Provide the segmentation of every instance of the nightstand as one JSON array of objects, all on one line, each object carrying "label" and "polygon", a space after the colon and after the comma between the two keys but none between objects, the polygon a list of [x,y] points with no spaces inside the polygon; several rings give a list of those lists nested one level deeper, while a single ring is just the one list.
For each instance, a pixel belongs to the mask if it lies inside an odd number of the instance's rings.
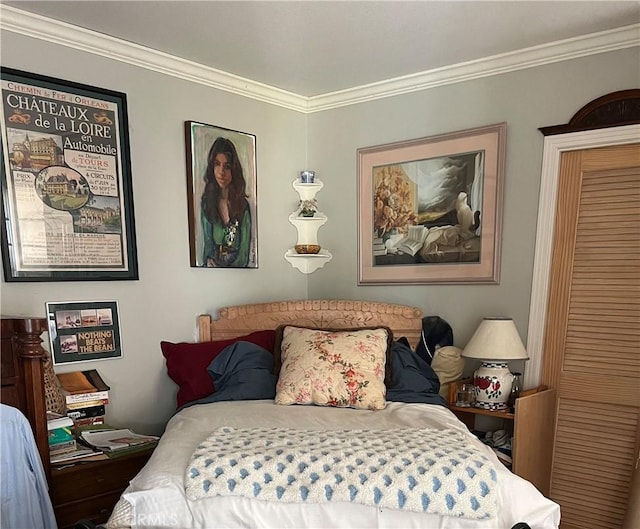
[{"label": "nightstand", "polygon": [[471,380],[462,380],[451,383],[448,392],[448,407],[470,430],[474,429],[477,417],[485,416],[501,420],[503,429],[512,435],[512,472],[533,483],[543,494],[548,495],[555,419],[555,391],[544,386],[540,386],[534,389],[523,391],[515,403],[515,408],[513,412],[509,410],[493,411],[472,407],[459,407],[454,404],[459,384]]},{"label": "nightstand", "polygon": [[59,469],[53,468],[51,474],[50,495],[59,529],[68,529],[81,519],[89,520],[97,524],[106,522],[110,515],[122,492],[128,485],[130,481],[144,466],[153,452],[155,445],[149,449],[121,456],[111,459],[84,463],[80,462]]}]

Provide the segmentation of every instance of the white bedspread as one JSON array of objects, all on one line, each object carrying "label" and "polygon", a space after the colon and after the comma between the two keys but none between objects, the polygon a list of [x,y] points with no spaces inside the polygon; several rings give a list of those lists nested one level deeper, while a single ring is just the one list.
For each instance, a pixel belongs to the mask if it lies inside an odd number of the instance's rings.
[{"label": "white bedspread", "polygon": [[[305,406],[279,406],[270,401],[234,401],[193,406],[182,411],[170,420],[167,429],[151,459],[126,490],[110,522],[109,529],[126,525],[119,520],[126,519],[130,527],[187,529],[192,528],[338,528],[509,529],[517,522],[526,521],[534,529],[557,528],[560,518],[559,506],[544,497],[529,483],[511,473],[499,463],[492,451],[477,440],[450,411],[441,406],[390,402],[384,410],[375,411]],[[478,446],[494,464],[499,486],[498,517],[488,520],[471,520],[349,503],[315,504],[282,504],[237,497],[215,497],[192,500],[186,498],[184,475],[190,458],[199,444],[216,429],[225,426],[236,428],[263,427],[301,428],[321,431],[343,429],[385,430],[399,428],[432,428],[457,430]]]}]

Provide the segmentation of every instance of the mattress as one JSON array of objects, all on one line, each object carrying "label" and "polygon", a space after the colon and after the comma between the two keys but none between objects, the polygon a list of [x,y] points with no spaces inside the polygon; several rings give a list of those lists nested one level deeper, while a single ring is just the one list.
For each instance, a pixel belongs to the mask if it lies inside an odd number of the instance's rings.
[{"label": "mattress", "polygon": [[[158,446],[148,463],[125,490],[108,524],[108,529],[131,528],[279,528],[372,528],[507,529],[519,522],[526,522],[534,529],[558,528],[560,519],[560,507],[542,495],[533,485],[512,473],[501,464],[491,449],[478,441],[452,413],[443,406],[418,403],[389,402],[385,409],[376,411],[310,406],[280,406],[269,400],[254,401],[234,401],[203,404],[183,409],[170,420]],[[225,426],[236,428],[273,427],[319,430],[361,429],[369,431],[409,428],[421,429],[428,428],[456,430],[478,446],[494,463],[498,479],[498,517],[493,519],[475,520],[350,503],[311,504],[270,502],[241,497],[217,496],[194,500],[187,499],[185,491],[185,470],[197,446],[216,429]]]}]

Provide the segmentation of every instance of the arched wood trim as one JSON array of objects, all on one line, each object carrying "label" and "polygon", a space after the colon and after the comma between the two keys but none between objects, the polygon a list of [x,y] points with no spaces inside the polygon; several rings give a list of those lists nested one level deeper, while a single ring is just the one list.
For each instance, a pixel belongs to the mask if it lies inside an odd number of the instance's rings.
[{"label": "arched wood trim", "polygon": [[545,136],[544,143],[538,212],[538,216],[527,342],[527,348],[530,358],[525,375],[524,384],[525,388],[536,387],[540,383],[543,355],[544,328],[546,320],[553,232],[557,198],[557,186],[561,155],[568,151],[636,143],[640,137],[640,89],[629,89],[608,94],[594,100],[581,108],[566,125],[544,127],[539,129]]},{"label": "arched wood trim", "polygon": [[596,99],[581,108],[571,119],[567,124],[543,127],[539,129],[545,136],[606,128],[636,124],[640,123],[640,89],[629,89],[610,93]]}]

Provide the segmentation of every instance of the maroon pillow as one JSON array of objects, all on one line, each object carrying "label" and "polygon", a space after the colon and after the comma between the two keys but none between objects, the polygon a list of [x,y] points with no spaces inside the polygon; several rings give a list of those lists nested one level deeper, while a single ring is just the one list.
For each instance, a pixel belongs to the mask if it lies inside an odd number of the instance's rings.
[{"label": "maroon pillow", "polygon": [[212,394],[216,390],[207,369],[212,360],[221,353],[223,349],[237,341],[247,341],[253,343],[273,352],[275,341],[275,330],[263,330],[251,333],[245,336],[232,339],[211,342],[191,343],[182,342],[176,343],[161,341],[161,351],[166,360],[168,376],[178,385],[177,400],[177,407]]}]

